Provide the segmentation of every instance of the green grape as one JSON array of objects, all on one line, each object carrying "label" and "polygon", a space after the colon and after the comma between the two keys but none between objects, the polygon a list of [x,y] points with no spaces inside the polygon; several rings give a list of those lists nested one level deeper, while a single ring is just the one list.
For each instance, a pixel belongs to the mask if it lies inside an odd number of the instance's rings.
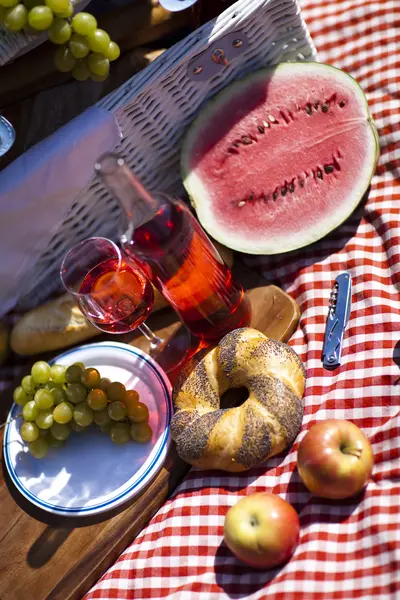
[{"label": "green grape", "polygon": [[68,10],[69,4],[69,0],[45,0],[46,5],[53,13],[57,15],[64,12]]},{"label": "green grape", "polygon": [[45,4],[44,0],[23,0],[23,3],[29,11],[30,10],[37,6],[43,5]]},{"label": "green grape", "polygon": [[13,395],[14,402],[20,406],[25,406],[28,401],[32,400],[32,397],[27,395],[22,386],[19,386],[14,390]]},{"label": "green grape", "polygon": [[73,420],[69,423],[69,427],[70,427],[72,431],[77,432],[81,432],[85,430],[86,428],[79,425]]},{"label": "green grape", "polygon": [[57,406],[61,403],[66,401],[68,399],[67,398],[65,390],[57,388],[51,388],[50,391],[53,397],[55,407],[56,406]]},{"label": "green grape", "polygon": [[[65,375],[66,375],[66,381],[69,383],[80,383],[81,381],[81,377],[83,372],[83,368],[79,365],[78,364],[74,364],[67,368]],[[76,59],[73,59],[73,64],[69,70],[72,70],[76,63]],[[57,50],[57,53],[58,51],[67,49],[66,47]]]},{"label": "green grape", "polygon": [[132,423],[130,430],[130,434],[133,440],[140,443],[146,443],[151,440],[152,434],[152,430],[148,423],[142,422],[140,423]]},{"label": "green grape", "polygon": [[86,368],[81,377],[81,383],[86,387],[90,389],[98,388],[100,384],[100,374],[98,370],[94,368]]},{"label": "green grape", "polygon": [[69,437],[70,433],[70,429],[67,424],[54,423],[51,427],[51,433],[54,438],[58,440],[64,441],[65,440]]},{"label": "green grape", "polygon": [[87,402],[82,402],[76,406],[73,415],[75,422],[82,427],[86,427],[90,425],[93,421],[94,416],[93,411],[86,403]]},{"label": "green grape", "polygon": [[[60,384],[62,385],[66,383],[66,377],[65,375],[66,371],[66,367],[62,365],[56,364],[50,367],[50,376],[52,380],[55,384]],[[67,22],[61,19],[56,19],[49,30],[49,35],[51,30],[54,26],[54,25],[60,22],[69,26]],[[61,42],[53,42],[56,43],[63,43]]]},{"label": "green grape", "polygon": [[71,2],[69,2],[68,7],[66,11],[57,13],[57,16],[61,18],[69,19],[73,14],[74,10],[74,8]]},{"label": "green grape", "polygon": [[109,47],[111,41],[110,37],[107,32],[101,29],[96,29],[88,38],[90,50],[95,53],[100,53],[105,54]]},{"label": "green grape", "polygon": [[19,4],[20,0],[0,0],[0,6],[2,6],[6,8],[9,8],[14,7]]},{"label": "green grape", "polygon": [[50,409],[54,404],[54,398],[52,392],[46,389],[40,389],[35,393],[34,400],[37,407],[41,410]]},{"label": "green grape", "polygon": [[52,410],[42,410],[44,411],[40,411],[36,419],[35,418],[35,422],[40,429],[48,429],[52,426],[54,422]]},{"label": "green grape", "polygon": [[127,443],[130,439],[130,430],[129,426],[125,423],[117,423],[111,427],[110,432],[110,436],[112,441],[117,444],[123,444]]},{"label": "green grape", "polygon": [[103,428],[111,423],[111,420],[106,409],[102,409],[104,410],[99,410],[94,413],[94,422],[101,428]]},{"label": "green grape", "polygon": [[36,424],[35,424],[31,422],[24,422],[21,426],[20,432],[21,434],[22,439],[27,442],[32,442],[38,438],[39,436],[39,430]]},{"label": "green grape", "polygon": [[64,390],[64,385],[50,380],[46,383],[42,385],[42,388],[49,390],[57,389]]},{"label": "green grape", "polygon": [[139,401],[136,405],[132,405],[129,410],[129,419],[134,422],[138,423],[147,421],[149,417],[148,407],[143,403]]},{"label": "green grape", "polygon": [[108,386],[111,382],[112,381],[108,378],[102,377],[100,380],[99,387],[98,385],[99,389],[100,389],[106,393],[107,393]]},{"label": "green grape", "polygon": [[111,402],[116,401],[118,401],[123,402],[125,397],[126,391],[126,389],[124,385],[118,382],[114,382],[108,385],[107,392],[108,397]]},{"label": "green grape", "polygon": [[92,36],[95,32],[97,28],[97,22],[94,16],[86,12],[80,12],[73,17],[71,25],[74,31],[78,34],[85,36]]},{"label": "green grape", "polygon": [[63,402],[54,408],[53,413],[53,418],[56,423],[60,424],[64,424],[68,423],[72,420],[73,416],[74,408],[70,403]]},{"label": "green grape", "polygon": [[[70,39],[71,35],[71,28],[68,22],[64,19],[56,18],[53,23],[49,29],[48,34],[49,39],[55,44],[59,45],[64,44]],[[63,367],[63,375],[64,379],[63,383],[65,383],[65,367]],[[61,367],[60,365],[54,365],[54,367]]]},{"label": "green grape", "polygon": [[63,446],[64,444],[65,443],[61,440],[57,439],[52,435],[50,434],[46,440],[49,446],[53,448],[57,448],[57,449]]},{"label": "green grape", "polygon": [[21,31],[27,23],[28,15],[28,11],[24,5],[18,4],[17,6],[7,9],[4,19],[4,24],[6,28],[10,31],[15,32]]},{"label": "green grape", "polygon": [[[31,27],[39,31],[43,31],[48,29],[51,25],[53,21],[53,12],[46,6],[36,6],[29,11],[28,16],[28,22]],[[32,372],[33,377],[36,380],[34,373]],[[41,384],[42,382],[37,381]]]},{"label": "green grape", "polygon": [[39,361],[34,363],[31,370],[31,374],[33,381],[37,384],[44,384],[49,381],[50,377],[50,367],[47,362],[43,361]]},{"label": "green grape", "polygon": [[78,404],[86,400],[88,390],[80,383],[73,383],[68,386],[66,390],[66,394],[68,401],[74,404]]},{"label": "green grape", "polygon": [[114,401],[109,404],[108,409],[108,414],[111,419],[115,421],[120,421],[124,419],[127,415],[127,409],[124,403],[119,401]]},{"label": "green grape", "polygon": [[39,414],[39,410],[35,402],[33,401],[28,401],[23,408],[23,416],[26,422],[27,421],[35,421]]},{"label": "green grape", "polygon": [[111,41],[106,52],[104,53],[107,59],[108,57],[109,61],[114,61],[119,58],[120,54],[120,50],[119,46],[115,42]]},{"label": "green grape", "polygon": [[76,362],[72,364],[75,366],[80,366],[83,372],[84,369],[85,370],[86,367],[84,363],[82,362]]},{"label": "green grape", "polygon": [[72,34],[69,43],[69,48],[71,52],[75,58],[81,59],[85,57],[89,54],[89,45],[88,40],[84,37],[77,34]]},{"label": "green grape", "polygon": [[38,388],[37,384],[34,381],[31,375],[26,375],[22,380],[21,385],[24,391],[27,395],[34,396],[34,395]]},{"label": "green grape", "polygon": [[87,399],[87,403],[91,409],[95,411],[99,411],[105,409],[108,401],[107,396],[102,390],[98,389],[94,389],[89,392]]},{"label": "green grape", "polygon": [[[66,46],[62,46],[57,49],[54,56],[54,64],[57,69],[61,72],[67,72],[71,71],[75,66],[77,61],[70,51]],[[68,380],[68,368],[66,372],[67,382]],[[81,373],[81,370],[78,372]]]},{"label": "green grape", "polygon": [[93,73],[91,73],[90,77],[92,81],[98,82],[102,82],[106,80],[108,76],[108,72],[106,75],[97,75]]},{"label": "green grape", "polygon": [[40,437],[39,438],[32,442],[28,444],[28,447],[30,452],[33,457],[38,458],[42,458],[47,454],[48,450],[48,444],[46,440]]}]

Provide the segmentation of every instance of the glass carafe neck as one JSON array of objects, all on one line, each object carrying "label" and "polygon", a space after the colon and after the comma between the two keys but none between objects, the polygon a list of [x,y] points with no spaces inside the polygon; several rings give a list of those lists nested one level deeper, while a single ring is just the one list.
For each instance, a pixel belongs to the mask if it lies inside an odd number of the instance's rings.
[{"label": "glass carafe neck", "polygon": [[114,153],[108,153],[103,155],[96,161],[95,170],[112,195],[119,203],[122,209],[125,222],[123,226],[122,242],[131,240],[133,231],[151,220],[161,207],[167,201],[162,196],[150,192],[135,175],[127,165],[122,157]]}]

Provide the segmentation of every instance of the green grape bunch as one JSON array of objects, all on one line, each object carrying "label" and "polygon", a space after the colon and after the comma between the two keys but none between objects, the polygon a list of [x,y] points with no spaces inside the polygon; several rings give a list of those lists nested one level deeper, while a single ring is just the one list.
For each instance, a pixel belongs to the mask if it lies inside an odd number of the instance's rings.
[{"label": "green grape bunch", "polygon": [[57,70],[64,73],[71,72],[73,78],[78,81],[85,81],[89,79],[98,82],[104,81],[108,77],[110,68],[110,62],[117,60],[120,55],[120,49],[117,43],[111,40],[107,32],[99,28],[95,17],[88,12],[79,12],[74,15],[74,7],[70,0],[0,0],[0,23],[8,32],[15,33],[23,31],[29,34],[39,33],[47,31],[49,40],[58,47],[54,56],[54,63]]},{"label": "green grape bunch", "polygon": [[27,443],[28,450],[33,457],[40,459],[46,456],[50,448],[60,448],[73,432],[79,433],[93,425],[98,427],[116,444],[121,445],[133,440],[138,443],[146,443],[151,440],[153,433],[149,423],[149,411],[135,390],[129,390],[121,383],[101,376],[98,370],[92,367],[87,368],[81,363],[75,363],[67,367],[59,364],[50,365],[44,361],[38,361],[33,364],[30,374],[23,377],[21,384],[14,389],[13,396],[15,403],[21,407],[22,411],[18,418],[22,417],[20,432],[22,440]]}]

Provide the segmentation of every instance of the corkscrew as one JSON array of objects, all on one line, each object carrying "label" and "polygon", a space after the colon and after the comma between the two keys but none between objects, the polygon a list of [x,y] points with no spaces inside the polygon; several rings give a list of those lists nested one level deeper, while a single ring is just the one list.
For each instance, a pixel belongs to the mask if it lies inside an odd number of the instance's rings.
[{"label": "corkscrew", "polygon": [[340,364],[344,331],[349,321],[351,309],[352,284],[350,273],[344,272],[337,276],[333,285],[331,292],[322,353],[322,360],[324,368],[331,370],[341,365]]}]

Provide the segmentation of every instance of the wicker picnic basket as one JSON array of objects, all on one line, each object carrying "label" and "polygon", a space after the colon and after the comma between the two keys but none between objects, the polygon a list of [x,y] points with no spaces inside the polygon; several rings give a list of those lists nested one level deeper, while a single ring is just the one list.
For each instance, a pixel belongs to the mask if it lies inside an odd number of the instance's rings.
[{"label": "wicker picnic basket", "polygon": [[[207,100],[231,81],[261,67],[284,61],[316,60],[316,53],[296,0],[239,0],[215,20],[206,24],[167,51],[146,68],[100,102],[96,108],[112,114],[120,133],[117,143],[107,149],[118,151],[144,183],[152,189],[158,189],[184,196],[179,167],[181,141],[187,127]],[[63,216],[49,228],[49,236],[31,252],[30,263],[18,277],[18,306],[24,310],[40,304],[60,287],[58,273],[62,258],[68,249],[78,241],[92,235],[102,235],[115,239],[120,208],[93,176],[93,165],[90,164],[86,185],[73,197],[60,196],[57,201],[63,203]],[[223,45],[230,65],[217,65],[212,59],[211,52]],[[64,134],[65,126],[51,136],[56,144]],[[78,117],[80,121],[93,115],[90,109]],[[33,148],[20,158],[26,162]],[[48,200],[54,202],[54,189]],[[5,303],[10,307],[10,298],[4,298]],[[66,176],[75,177],[73,171]],[[3,288],[0,273],[0,290]],[[0,173],[0,201],[1,197],[1,177]],[[204,65],[199,71],[198,63]],[[5,171],[13,167],[12,163]]]}]

